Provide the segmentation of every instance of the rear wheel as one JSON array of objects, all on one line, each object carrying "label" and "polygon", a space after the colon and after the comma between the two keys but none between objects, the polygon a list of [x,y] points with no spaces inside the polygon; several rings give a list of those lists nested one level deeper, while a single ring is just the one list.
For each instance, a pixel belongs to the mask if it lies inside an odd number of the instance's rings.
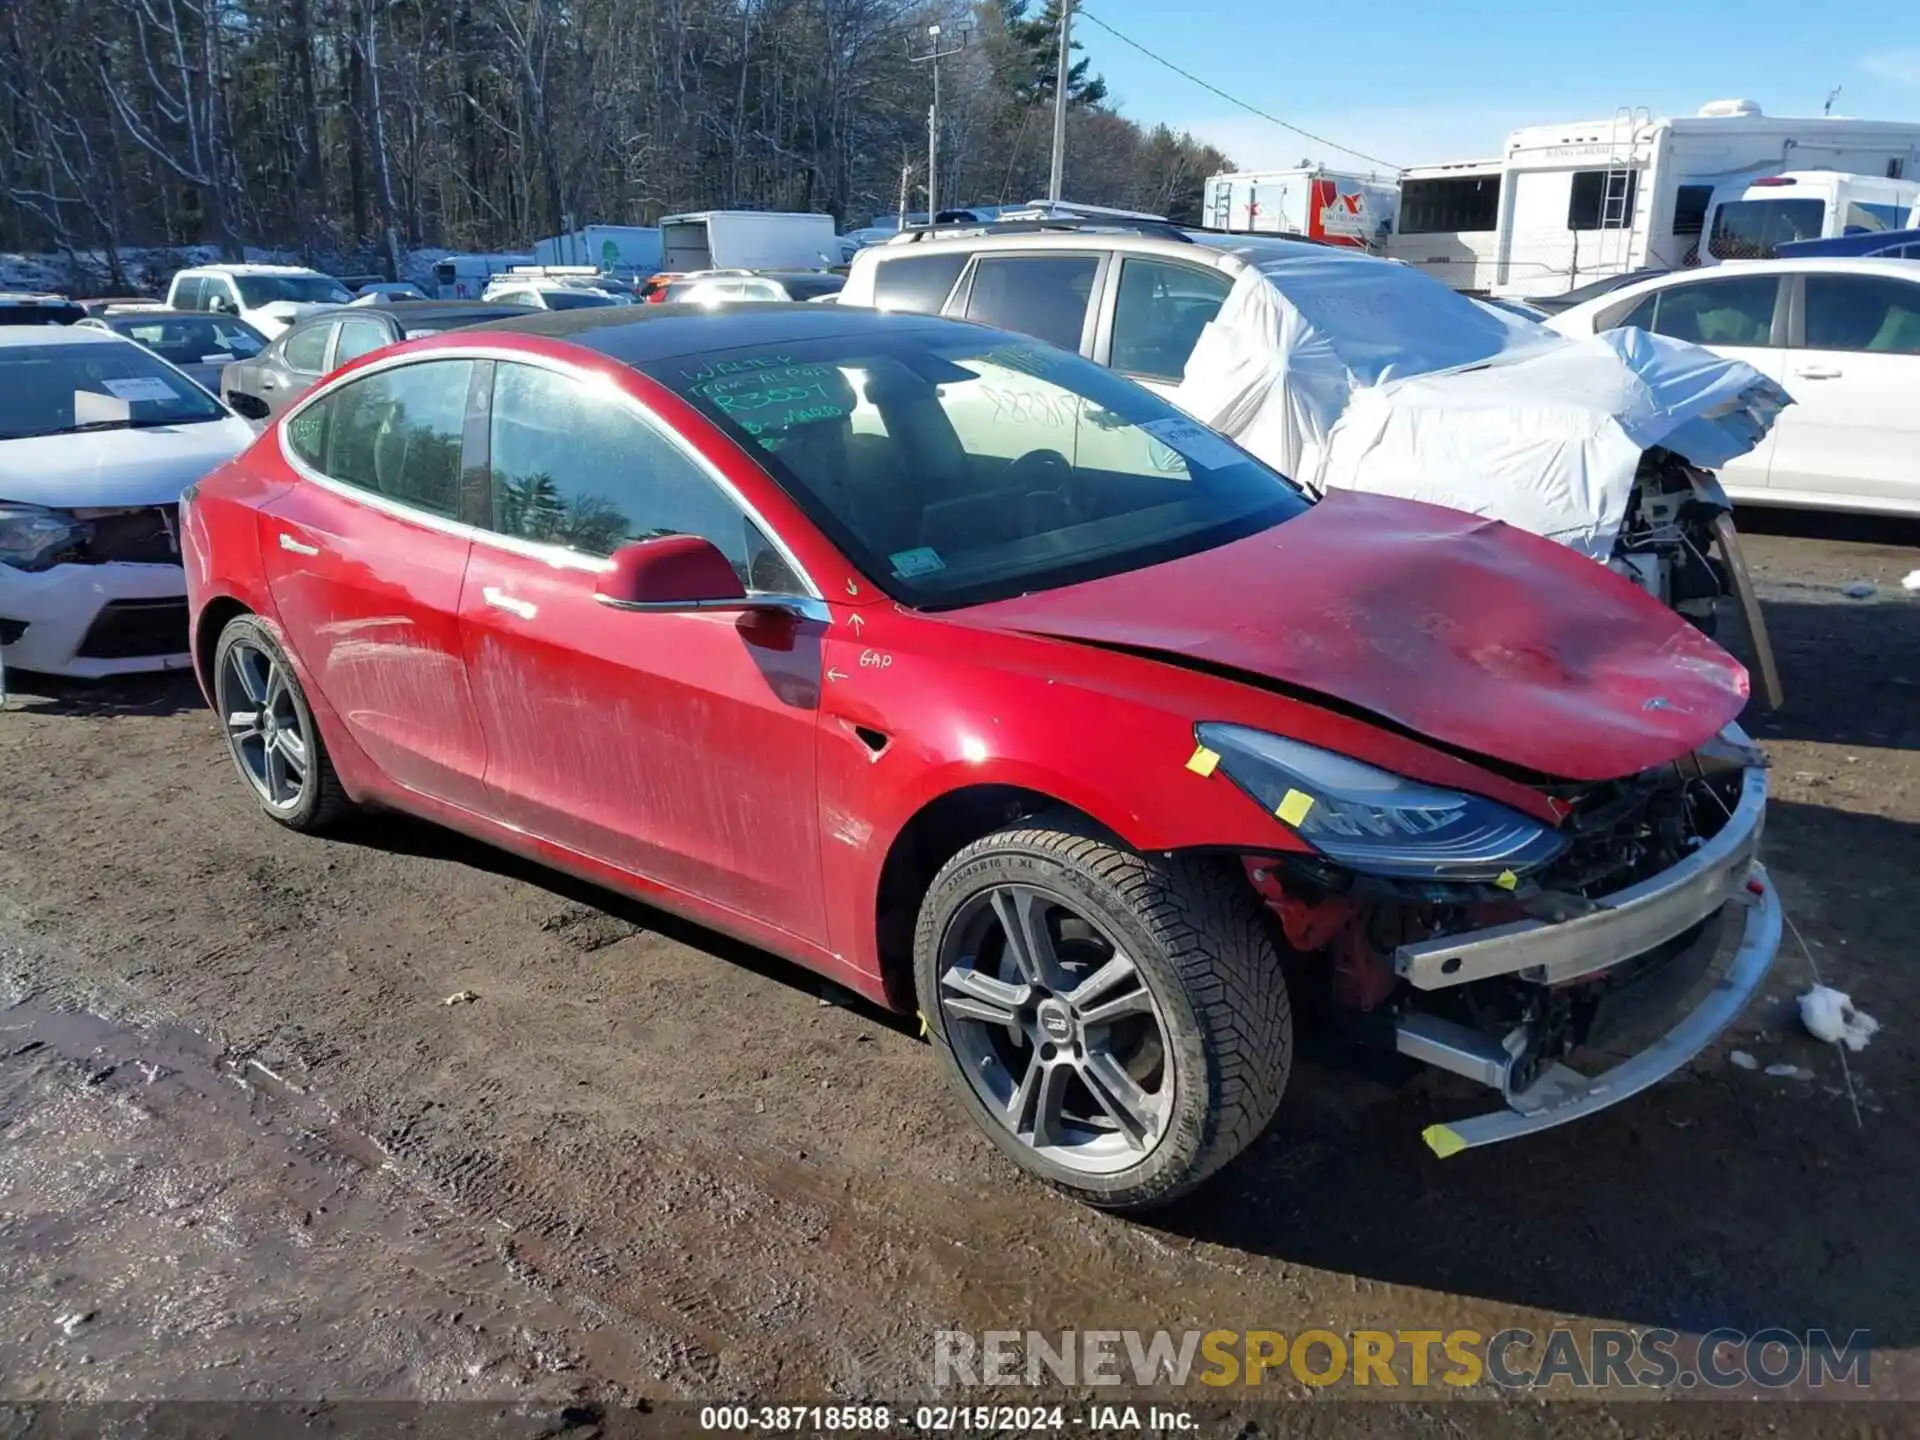
[{"label": "rear wheel", "polygon": [[917,994],[940,1060],[975,1122],[1024,1169],[1092,1205],[1119,1210],[1143,1209],[1178,1198],[1235,1157],[1264,1129],[1278,1104],[1290,1070],[1293,1031],[1287,992],[1256,901],[1227,869],[1202,859],[1142,857],[1072,816],[1060,813],[999,831],[962,850],[937,875],[922,905],[915,945]]},{"label": "rear wheel", "polygon": [[240,615],[231,620],[222,631],[214,655],[214,695],[234,765],[268,816],[303,833],[321,830],[353,808],[338,780],[294,670],[273,635],[255,615]]}]

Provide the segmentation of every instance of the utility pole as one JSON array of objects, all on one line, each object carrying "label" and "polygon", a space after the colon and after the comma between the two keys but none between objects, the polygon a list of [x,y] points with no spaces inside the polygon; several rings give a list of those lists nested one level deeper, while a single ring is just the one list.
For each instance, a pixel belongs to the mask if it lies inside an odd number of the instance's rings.
[{"label": "utility pole", "polygon": [[928,26],[929,48],[926,54],[914,55],[909,48],[909,63],[930,63],[932,68],[932,99],[928,119],[928,172],[927,176],[928,224],[932,224],[937,214],[937,160],[939,139],[940,61],[960,53],[965,48],[969,29],[964,26],[959,30],[955,43],[944,49],[939,45],[943,27],[936,23]]},{"label": "utility pole", "polygon": [[1064,167],[1071,46],[1071,21],[1073,0],[1060,0],[1059,47],[1057,63],[1056,92],[1048,199],[1056,203],[1063,200]]}]

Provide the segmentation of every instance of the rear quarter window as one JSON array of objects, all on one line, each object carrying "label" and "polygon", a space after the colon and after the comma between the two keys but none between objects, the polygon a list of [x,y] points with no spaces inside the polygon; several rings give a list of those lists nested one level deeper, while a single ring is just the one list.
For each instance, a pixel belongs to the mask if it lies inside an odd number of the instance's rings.
[{"label": "rear quarter window", "polygon": [[943,308],[967,262],[967,253],[955,253],[930,255],[908,255],[877,262],[874,279],[874,306],[879,309],[938,314]]}]

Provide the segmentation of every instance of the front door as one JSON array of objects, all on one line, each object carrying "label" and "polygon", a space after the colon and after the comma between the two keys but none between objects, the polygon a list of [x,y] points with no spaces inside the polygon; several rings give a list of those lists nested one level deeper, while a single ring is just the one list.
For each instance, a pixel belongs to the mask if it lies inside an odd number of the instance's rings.
[{"label": "front door", "polygon": [[642,613],[611,608],[595,599],[596,578],[614,549],[631,540],[669,533],[705,535],[727,554],[751,588],[795,593],[803,584],[702,466],[618,394],[537,365],[498,364],[488,436],[492,541],[476,542],[460,603],[468,674],[487,738],[493,807],[509,824],[646,879],[769,922],[810,941],[824,941],[815,774],[821,639],[813,622],[728,613]]},{"label": "front door", "polygon": [[460,523],[462,437],[474,362],[440,359],[380,370],[336,388],[288,420],[284,441],[307,475],[263,509],[261,540],[271,592],[289,643],[356,745],[395,785],[468,809],[484,808],[485,739],[468,689],[458,618],[459,597],[472,541]]},{"label": "front door", "polygon": [[1790,493],[1816,505],[1829,503],[1912,510],[1920,507],[1920,336],[1920,282],[1890,276],[1859,274],[1808,274],[1781,381],[1796,402],[1778,417],[1769,486],[1783,499]]}]

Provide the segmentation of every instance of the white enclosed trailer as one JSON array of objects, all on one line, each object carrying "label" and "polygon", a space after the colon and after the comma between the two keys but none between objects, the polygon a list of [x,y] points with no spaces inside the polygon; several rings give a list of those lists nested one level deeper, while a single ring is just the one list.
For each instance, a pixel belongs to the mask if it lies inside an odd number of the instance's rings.
[{"label": "white enclosed trailer", "polygon": [[711,211],[663,217],[660,227],[664,253],[661,269],[679,274],[710,269],[824,269],[843,263],[843,254],[832,217],[822,213]]},{"label": "white enclosed trailer", "polygon": [[604,273],[651,275],[662,269],[662,234],[658,227],[614,225],[588,225],[564,234],[535,241],[534,262],[544,266],[592,266]]},{"label": "white enclosed trailer", "polygon": [[[1819,171],[1898,181],[1920,173],[1920,123],[1828,117],[1768,117],[1750,100],[1712,102],[1694,116],[1655,119],[1644,109],[1622,109],[1611,119],[1526,127],[1510,134],[1498,164],[1490,266],[1477,258],[1490,248],[1483,206],[1454,231],[1420,226],[1407,191],[1409,179],[1441,179],[1433,166],[1402,178],[1402,225],[1389,251],[1464,289],[1486,289],[1503,296],[1557,295],[1610,274],[1713,262],[1701,243],[1717,201],[1734,195],[1759,178]],[[1454,184],[1483,184],[1488,166],[1464,166]]]}]

